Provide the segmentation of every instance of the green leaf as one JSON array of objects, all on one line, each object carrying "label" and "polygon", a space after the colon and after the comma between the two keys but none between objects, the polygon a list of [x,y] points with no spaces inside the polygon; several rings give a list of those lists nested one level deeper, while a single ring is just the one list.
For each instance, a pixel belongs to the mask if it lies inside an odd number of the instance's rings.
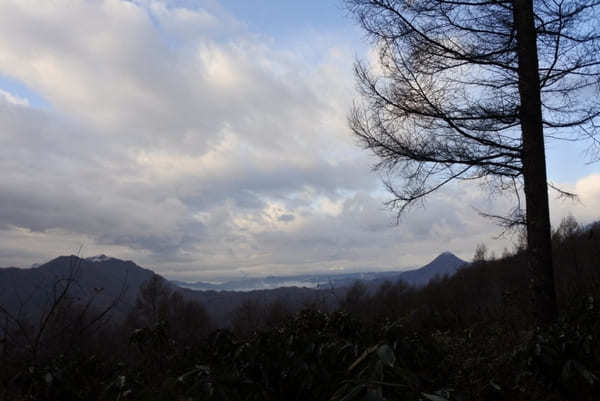
[{"label": "green leaf", "polygon": [[592,385],[599,380],[597,376],[596,376],[583,365],[579,362],[574,360],[570,360],[565,363],[562,373],[561,379],[565,380],[571,377],[576,372],[580,374],[580,376],[584,378],[588,384]]},{"label": "green leaf", "polygon": [[[359,384],[361,385],[356,386],[342,397],[337,399],[339,400],[337,401],[347,401],[351,400],[357,396],[362,390],[365,386],[364,384]],[[335,397],[331,399],[336,399]]]},{"label": "green leaf", "polygon": [[370,388],[372,389],[368,389],[366,394],[365,395],[362,399],[362,401],[383,401],[383,398],[380,389],[376,389]]},{"label": "green leaf", "polygon": [[496,390],[496,391],[500,391],[502,390],[500,386],[496,383],[494,381],[490,380],[489,382],[490,386]]},{"label": "green leaf", "polygon": [[423,397],[424,397],[428,400],[433,401],[449,401],[445,398],[437,395],[425,393],[421,393]]},{"label": "green leaf", "polygon": [[377,350],[377,354],[380,360],[386,365],[390,367],[393,367],[395,363],[395,357],[394,353],[392,349],[389,345],[385,344],[380,346]]},{"label": "green leaf", "polygon": [[359,357],[359,358],[354,361],[349,367],[347,370],[349,372],[351,371],[358,365],[373,352],[378,348],[374,346],[373,346],[364,351]]}]

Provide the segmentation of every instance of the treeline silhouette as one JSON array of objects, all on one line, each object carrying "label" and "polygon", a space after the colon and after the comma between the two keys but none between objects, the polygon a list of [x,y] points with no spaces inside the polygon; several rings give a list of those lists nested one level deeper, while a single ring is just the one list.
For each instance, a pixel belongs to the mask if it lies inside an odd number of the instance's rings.
[{"label": "treeline silhouette", "polygon": [[229,329],[215,329],[203,305],[184,296],[157,275],[142,286],[134,306],[124,320],[110,320],[106,309],[95,309],[92,303],[70,298],[68,292],[74,281],[57,282],[55,302],[35,323],[0,312],[0,397],[4,400],[425,400],[600,400],[600,304],[600,223],[582,227],[570,216],[553,231],[553,246],[560,319],[550,326],[536,327],[528,282],[528,262],[524,247],[518,244],[499,258],[488,256],[484,245],[478,246],[474,261],[450,277],[437,277],[424,287],[412,287],[402,282],[387,282],[374,291],[358,281],[340,297],[337,306],[316,302],[297,308],[278,300],[267,305],[251,299],[234,310]]}]

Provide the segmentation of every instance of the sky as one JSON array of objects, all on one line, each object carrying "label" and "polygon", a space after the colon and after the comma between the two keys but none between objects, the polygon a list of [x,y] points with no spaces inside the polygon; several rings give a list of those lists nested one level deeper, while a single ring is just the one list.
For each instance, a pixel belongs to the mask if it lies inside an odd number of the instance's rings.
[{"label": "sky", "polygon": [[[354,60],[368,58],[370,44],[339,1],[223,0],[170,1],[146,0],[0,0],[0,253],[0,266],[28,267],[68,253],[86,256],[105,254],[138,263],[174,280],[220,280],[232,277],[344,271],[400,270],[424,264],[446,250],[470,260],[477,244],[482,242],[499,255],[517,240],[513,235],[498,237],[502,230],[476,212],[507,213],[513,205],[511,198],[489,193],[485,185],[474,183],[449,186],[403,216],[396,225],[396,214],[383,205],[391,197],[383,190],[380,174],[371,170],[375,160],[353,139],[346,120],[353,101],[357,99],[353,69]],[[596,220],[600,209],[600,165],[587,163],[584,144],[548,143],[549,180],[579,194],[579,202],[559,200],[551,193],[551,212],[553,225],[570,213],[583,224]]]}]

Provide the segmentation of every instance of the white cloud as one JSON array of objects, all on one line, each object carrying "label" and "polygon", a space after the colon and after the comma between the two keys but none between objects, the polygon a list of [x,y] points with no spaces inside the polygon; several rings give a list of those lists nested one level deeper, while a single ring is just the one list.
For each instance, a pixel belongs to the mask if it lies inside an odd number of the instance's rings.
[{"label": "white cloud", "polygon": [[598,219],[598,210],[600,210],[600,174],[590,174],[579,179],[573,184],[566,183],[557,185],[560,188],[569,191],[577,195],[577,199],[573,200],[559,197],[556,192],[550,191],[550,201],[551,217],[553,225],[557,226],[565,216],[571,215],[582,224],[588,224]]},{"label": "white cloud", "polygon": [[[277,48],[269,38],[245,31],[244,23],[231,18],[215,2],[203,1],[190,8],[157,1],[4,1],[0,2],[0,73],[23,82],[52,105],[52,111],[29,108],[26,100],[5,91],[0,92],[0,169],[13,173],[0,175],[0,265],[29,264],[74,251],[82,243],[84,255],[103,253],[130,259],[176,278],[203,279],[240,274],[282,274],[308,270],[398,268],[423,264],[437,253],[448,249],[468,259],[478,242],[489,242],[499,231],[469,206],[506,212],[511,207],[507,200],[490,200],[480,187],[456,186],[429,199],[426,209],[415,209],[395,227],[393,214],[383,209],[384,199],[378,177],[370,172],[371,157],[357,147],[347,128],[346,117],[354,94],[351,46],[323,40],[314,45],[320,56],[306,61],[306,48]],[[596,204],[598,190],[593,181],[581,181],[582,203]],[[489,246],[499,250],[510,243],[506,239]]]}]

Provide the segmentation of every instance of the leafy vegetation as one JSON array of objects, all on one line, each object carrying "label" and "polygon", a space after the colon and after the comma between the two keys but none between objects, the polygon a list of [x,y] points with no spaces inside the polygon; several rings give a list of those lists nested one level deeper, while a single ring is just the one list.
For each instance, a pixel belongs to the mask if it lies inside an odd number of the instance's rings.
[{"label": "leafy vegetation", "polygon": [[[96,315],[90,306],[83,315],[80,307],[66,297],[54,309],[42,334],[34,323],[2,321],[0,344],[0,398],[7,400],[252,400],[457,400],[591,400],[600,398],[600,297],[600,223],[583,228],[569,217],[553,233],[557,294],[561,318],[551,325],[539,327],[533,323],[533,308],[529,297],[526,254],[519,247],[496,260],[487,257],[484,247],[478,247],[476,262],[451,277],[439,277],[420,289],[401,282],[384,284],[374,293],[357,282],[340,301],[338,310],[324,311],[313,305],[293,314],[281,301],[264,310],[249,301],[234,314],[232,328],[213,330],[203,306],[183,298],[156,277],[145,284],[129,317],[119,322],[103,322],[90,326],[84,323]],[[27,340],[38,333],[44,348],[32,351]]]}]

